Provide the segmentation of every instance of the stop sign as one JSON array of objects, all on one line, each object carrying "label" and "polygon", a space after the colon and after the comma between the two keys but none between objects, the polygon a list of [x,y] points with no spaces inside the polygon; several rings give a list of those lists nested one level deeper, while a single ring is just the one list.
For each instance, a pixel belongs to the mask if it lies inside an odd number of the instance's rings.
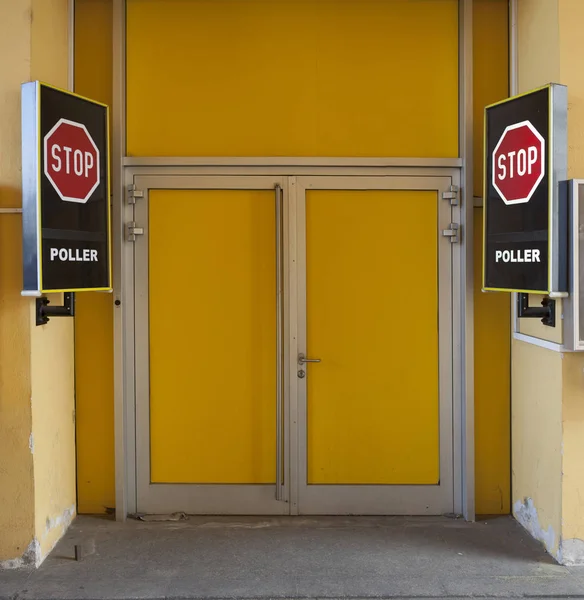
[{"label": "stop sign", "polygon": [[84,125],[67,119],[61,118],[44,138],[44,173],[62,200],[70,202],[86,203],[100,183],[99,156],[99,151],[93,139]]},{"label": "stop sign", "polygon": [[545,174],[545,140],[531,123],[530,121],[522,121],[505,128],[492,154],[492,184],[506,205],[525,203],[529,201]]}]

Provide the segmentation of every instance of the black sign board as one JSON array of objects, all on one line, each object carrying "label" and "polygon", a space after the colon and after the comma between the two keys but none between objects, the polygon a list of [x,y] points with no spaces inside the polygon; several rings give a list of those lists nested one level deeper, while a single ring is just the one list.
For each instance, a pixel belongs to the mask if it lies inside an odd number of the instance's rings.
[{"label": "black sign board", "polygon": [[111,231],[109,163],[108,107],[102,104],[39,82],[29,82],[22,85],[22,146],[24,295],[35,295],[54,292],[93,291],[110,291],[112,287],[111,272]]},{"label": "black sign board", "polygon": [[560,193],[560,181],[566,180],[567,162],[567,90],[565,86],[552,84],[486,107],[485,112],[483,289],[491,291],[509,291],[548,294],[567,292],[567,254],[568,250],[567,203],[566,196]]}]

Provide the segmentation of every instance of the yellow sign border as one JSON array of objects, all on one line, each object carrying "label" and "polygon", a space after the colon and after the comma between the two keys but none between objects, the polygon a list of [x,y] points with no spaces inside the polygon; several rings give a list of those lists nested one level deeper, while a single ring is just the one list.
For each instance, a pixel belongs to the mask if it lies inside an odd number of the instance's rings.
[{"label": "yellow sign border", "polygon": [[[37,146],[37,163],[38,167],[37,180],[37,222],[38,226],[37,237],[38,241],[37,245],[39,273],[38,291],[42,294],[94,291],[113,292],[112,228],[111,219],[111,189],[110,124],[110,107],[103,103],[91,99],[81,95],[41,81],[36,80],[35,84],[37,96],[37,130],[39,134]],[[108,225],[107,239],[108,247],[108,273],[109,287],[65,289],[47,289],[43,288],[42,253],[42,221],[41,198],[41,185],[43,169],[41,162],[41,126],[40,122],[41,108],[41,91],[43,87],[55,90],[105,108],[106,112],[106,145],[107,151],[106,174]]]},{"label": "yellow sign border", "polygon": [[[501,292],[529,293],[546,295],[551,292],[552,264],[551,258],[552,246],[552,239],[549,233],[549,228],[553,218],[553,179],[550,175],[551,171],[552,152],[549,148],[553,148],[552,139],[553,135],[552,128],[552,90],[554,84],[551,83],[485,106],[483,121],[483,249],[482,272],[482,291]],[[548,290],[527,290],[511,288],[494,288],[485,286],[486,264],[486,233],[487,193],[488,186],[487,177],[487,111],[491,108],[537,93],[546,89],[548,90],[548,135],[547,145],[548,159],[546,167],[548,172],[548,279]]]}]

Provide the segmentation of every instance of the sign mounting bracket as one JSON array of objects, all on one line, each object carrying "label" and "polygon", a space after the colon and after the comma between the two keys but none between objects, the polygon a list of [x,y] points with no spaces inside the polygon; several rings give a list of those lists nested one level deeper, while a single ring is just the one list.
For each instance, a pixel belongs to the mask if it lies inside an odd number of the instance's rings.
[{"label": "sign mounting bracket", "polygon": [[529,307],[529,293],[517,293],[517,316],[520,318],[540,318],[543,325],[553,327],[555,327],[555,305],[556,303],[554,299],[545,296],[541,302],[542,307]]},{"label": "sign mounting bracket", "polygon": [[36,299],[36,325],[38,326],[47,324],[50,317],[73,317],[75,314],[75,292],[65,292],[63,295],[64,302],[62,306],[49,306],[50,300],[45,296]]}]

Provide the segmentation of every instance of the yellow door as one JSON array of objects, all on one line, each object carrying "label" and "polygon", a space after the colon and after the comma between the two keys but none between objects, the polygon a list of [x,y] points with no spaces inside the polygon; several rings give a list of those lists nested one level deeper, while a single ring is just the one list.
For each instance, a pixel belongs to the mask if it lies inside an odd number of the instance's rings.
[{"label": "yellow door", "polygon": [[138,343],[138,454],[139,473],[138,506],[140,511],[179,510],[203,513],[282,513],[287,505],[276,502],[277,402],[276,226],[274,180],[267,178],[246,178],[245,189],[238,187],[241,179],[192,178],[189,189],[184,189],[184,177],[158,177],[146,194],[146,201],[137,205],[138,221],[148,225],[136,241],[137,322],[149,335]]},{"label": "yellow door", "polygon": [[299,186],[299,229],[305,231],[303,265],[306,278],[301,277],[300,332],[298,354],[316,362],[298,361],[301,411],[305,417],[300,431],[302,452],[300,475],[299,512],[304,513],[439,513],[452,511],[451,390],[451,307],[450,240],[440,234],[450,221],[450,206],[440,195],[452,182],[449,178],[408,179],[356,178],[306,178]]},{"label": "yellow door", "polygon": [[442,235],[451,220],[451,205],[441,197],[453,182],[452,177],[232,177],[152,175],[135,177],[135,184],[145,195],[136,204],[136,221],[146,227],[135,243],[137,506],[140,512],[182,511],[203,514],[261,514],[314,513],[337,514],[437,514],[453,510],[452,439],[452,313],[451,241]]}]

